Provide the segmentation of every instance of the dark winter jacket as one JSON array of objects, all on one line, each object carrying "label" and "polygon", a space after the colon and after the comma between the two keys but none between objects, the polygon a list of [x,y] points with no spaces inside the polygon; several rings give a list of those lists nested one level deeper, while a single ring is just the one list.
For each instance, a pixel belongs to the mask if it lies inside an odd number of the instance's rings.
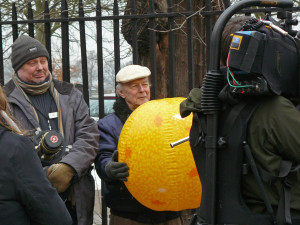
[{"label": "dark winter jacket", "polygon": [[31,140],[27,137],[16,134],[0,126],[0,157],[1,161],[0,166],[0,225],[27,225],[31,224],[42,225],[65,225],[72,224],[72,220],[62,200],[57,193],[48,180],[42,167],[39,159],[34,149],[34,146]]},{"label": "dark winter jacket", "polygon": [[122,127],[132,111],[131,111],[123,98],[118,97],[114,105],[115,113],[106,116],[98,121],[98,127],[100,134],[100,142],[98,155],[95,164],[98,175],[105,181],[103,189],[104,199],[107,205],[115,215],[116,215],[140,222],[145,223],[160,223],[180,216],[178,212],[164,212],[154,211],[140,204],[130,193],[123,182],[112,180],[108,178],[105,171],[105,167],[112,155],[113,151],[117,149],[118,142]]},{"label": "dark winter jacket", "polygon": [[[59,94],[59,99],[62,115],[62,121],[64,129],[64,140],[66,145],[71,145],[72,147],[68,153],[60,162],[70,165],[76,171],[76,175],[72,185],[73,185],[78,223],[80,225],[88,225],[93,223],[93,214],[95,190],[94,180],[91,174],[91,166],[97,154],[97,150],[99,143],[99,135],[96,122],[89,115],[89,109],[83,98],[82,93],[69,83],[56,80],[53,80],[55,87]],[[7,96],[7,100],[12,108],[13,114],[20,122],[23,128],[30,131],[34,131],[40,126],[32,109],[32,108],[20,91],[17,89],[12,80],[11,80],[3,88]]]},{"label": "dark winter jacket", "polygon": [[[250,146],[256,163],[263,169],[276,176],[279,176],[280,167],[283,160],[287,160],[293,162],[295,166],[300,164],[300,140],[299,136],[300,132],[300,113],[289,99],[279,96],[273,96],[263,101],[255,111],[249,124],[248,131],[247,140]],[[250,174],[244,177],[242,190],[247,204],[250,208],[252,210],[259,213],[266,213],[266,209],[259,189],[251,172]],[[298,172],[291,190],[291,200],[290,205],[292,214],[299,216],[300,214],[300,174]],[[275,213],[276,212],[280,195],[282,192],[282,184],[280,180],[279,180],[270,184],[265,184],[265,188],[269,199],[274,208]]]}]

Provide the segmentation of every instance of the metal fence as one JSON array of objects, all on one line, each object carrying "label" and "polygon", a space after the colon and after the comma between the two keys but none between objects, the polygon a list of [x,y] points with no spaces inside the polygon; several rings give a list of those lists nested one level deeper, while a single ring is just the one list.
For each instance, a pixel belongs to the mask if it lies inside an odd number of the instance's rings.
[{"label": "metal fence", "polygon": [[[27,20],[18,20],[16,3],[11,3],[11,19],[2,20],[0,3],[0,50],[3,54],[2,42],[3,39],[2,26],[11,26],[13,42],[19,36],[19,26],[24,25],[28,26],[27,32],[29,36],[35,37],[35,24],[43,24],[45,39],[45,43],[50,55],[49,68],[52,69],[51,30],[51,24],[57,22],[61,24],[61,38],[62,72],[64,81],[70,81],[70,54],[69,50],[70,36],[69,30],[70,22],[74,22],[79,23],[78,35],[80,40],[82,71],[83,91],[84,97],[87,103],[89,102],[89,80],[86,45],[87,46],[85,27],[86,21],[95,21],[96,41],[96,45],[95,49],[97,53],[99,112],[99,118],[104,117],[104,98],[99,97],[104,95],[104,73],[103,42],[102,23],[106,20],[113,21],[114,62],[114,72],[118,72],[121,66],[120,49],[120,21],[123,19],[130,19],[132,23],[131,37],[132,41],[132,64],[140,64],[138,49],[138,21],[142,19],[149,19],[149,40],[150,62],[152,74],[151,77],[152,87],[151,94],[155,99],[157,95],[156,70],[157,63],[156,58],[156,18],[167,18],[168,25],[170,28],[174,27],[174,19],[180,17],[187,18],[187,36],[188,76],[188,89],[195,87],[195,71],[193,63],[194,54],[193,47],[193,24],[191,16],[203,16],[205,19],[205,31],[206,39],[205,58],[209,59],[210,37],[215,17],[223,12],[221,11],[213,11],[213,4],[211,0],[205,0],[205,9],[198,13],[192,9],[195,8],[195,1],[190,0],[186,0],[186,9],[179,12],[173,12],[173,0],[167,0],[168,11],[163,13],[157,13],[154,8],[155,0],[148,0],[149,8],[147,13],[142,14],[138,14],[136,0],[132,0],[131,13],[123,16],[123,12],[120,13],[118,0],[113,0],[113,15],[107,16],[102,16],[102,5],[100,0],[96,1],[95,16],[86,17],[83,1],[79,0],[78,7],[78,16],[74,17],[69,17],[67,0],[61,0],[60,5],[61,11],[60,18],[52,18],[49,12],[49,6],[48,1],[45,1],[44,10],[42,17],[34,18],[33,13],[33,9],[30,0],[27,6]],[[174,58],[175,42],[174,32],[169,32],[168,40],[170,84],[170,97],[175,95],[173,91],[176,87],[172,80],[174,80],[175,66],[176,62]],[[272,8],[264,9],[250,9],[241,11],[240,13],[248,15],[252,13],[282,11],[282,9]],[[0,82],[4,85],[4,60],[2,54],[0,54]],[[102,224],[107,225],[106,207],[103,204],[102,211]],[[230,5],[230,0],[224,0],[225,9]],[[291,11],[300,11],[299,6],[286,10]],[[208,64],[206,59],[205,64]]]},{"label": "metal fence", "polygon": [[[3,38],[2,29],[3,26],[11,26],[12,34],[12,42],[20,35],[19,27],[24,25],[28,26],[27,31],[28,35],[35,37],[35,24],[43,24],[46,48],[48,49],[51,59],[52,54],[51,43],[51,23],[61,23],[61,52],[63,81],[70,81],[70,54],[69,49],[70,37],[69,30],[70,22],[79,24],[78,35],[80,39],[83,91],[84,97],[87,103],[89,98],[88,83],[89,76],[87,63],[85,22],[90,21],[95,21],[96,38],[96,42],[98,77],[98,96],[104,96],[104,76],[103,43],[102,22],[108,20],[113,22],[114,61],[114,69],[115,73],[119,71],[120,67],[120,20],[129,18],[132,22],[131,38],[132,36],[132,64],[139,64],[138,50],[137,21],[141,19],[145,19],[149,20],[149,45],[152,76],[151,77],[152,86],[151,93],[153,98],[157,98],[156,63],[155,57],[156,53],[156,19],[164,17],[168,19],[168,25],[170,28],[174,27],[174,19],[181,17],[188,18],[187,23],[188,59],[189,89],[195,86],[193,77],[195,76],[193,61],[193,27],[192,18],[188,17],[194,15],[192,0],[187,0],[185,11],[178,12],[173,12],[173,0],[167,0],[168,12],[160,13],[155,12],[155,0],[149,0],[149,7],[148,12],[141,14],[137,14],[136,0],[132,0],[131,14],[126,15],[120,14],[118,0],[113,0],[113,15],[107,16],[102,16],[102,5],[100,0],[97,0],[94,17],[87,17],[84,10],[83,1],[79,0],[78,7],[78,15],[75,17],[69,17],[67,0],[60,1],[61,12],[60,17],[51,18],[48,1],[45,1],[44,12],[40,14],[39,18],[34,18],[33,13],[34,9],[32,8],[31,1],[28,0],[26,20],[18,20],[18,9],[14,1],[11,5],[11,19],[3,20],[0,13],[0,51],[3,52],[2,43]],[[174,92],[175,88],[174,79],[175,69],[174,50],[175,37],[173,32],[170,32],[168,37],[169,53],[170,92],[169,97],[175,96]],[[208,12],[212,9],[212,4],[210,0],[206,0],[205,10],[201,14],[207,18],[206,25],[207,40],[209,39],[209,35],[212,28],[212,17],[221,12]],[[4,85],[4,64],[3,53],[0,56],[0,82]],[[99,97],[99,117],[104,117],[104,102],[103,98]],[[52,61],[50,60],[48,64],[51,72],[52,67]],[[225,5],[229,7],[229,0],[225,0]],[[0,3],[0,10],[2,8]],[[209,40],[207,46],[209,47]]]},{"label": "metal fence", "polygon": [[[129,19],[132,23],[131,36],[132,64],[140,64],[138,54],[138,21],[144,19],[149,20],[149,39],[150,65],[152,73],[151,78],[152,87],[150,92],[153,99],[157,98],[157,90],[158,86],[157,82],[156,39],[157,30],[155,30],[156,26],[156,19],[161,18],[167,18],[168,28],[174,28],[174,22],[176,18],[187,18],[186,22],[187,58],[187,62],[188,80],[187,84],[188,90],[200,84],[194,80],[205,74],[209,57],[210,41],[210,37],[216,15],[219,15],[223,11],[213,11],[213,1],[209,0],[205,0],[205,6],[203,10],[198,12],[193,10],[197,1],[187,0],[185,10],[174,12],[173,7],[174,4],[172,0],[165,0],[167,3],[167,12],[159,13],[155,12],[155,0],[148,0],[149,8],[145,14],[137,14],[137,0],[131,0],[132,5],[130,14],[124,15],[119,9],[119,4],[117,0],[113,0],[112,15],[106,16],[102,16],[102,7],[101,0],[96,0],[95,12],[94,16],[86,16],[84,8],[84,4],[82,0],[78,1],[77,15],[70,18],[67,0],[60,1],[60,17],[51,18],[48,1],[46,0],[44,7],[44,12],[40,14],[38,19],[33,17],[33,9],[31,5],[31,1],[28,1],[26,20],[18,20],[18,10],[15,3],[11,3],[11,19],[2,20],[0,11],[0,51],[3,52],[2,43],[3,38],[2,29],[3,26],[11,26],[13,42],[19,35],[19,27],[24,25],[28,26],[27,33],[34,38],[35,34],[35,24],[42,24],[45,37],[45,45],[49,52],[51,60],[52,53],[51,46],[51,24],[59,22],[61,25],[61,46],[62,72],[64,81],[70,81],[70,54],[69,50],[70,36],[69,30],[70,22],[79,24],[78,34],[80,42],[82,80],[84,97],[87,103],[89,98],[89,85],[88,62],[86,49],[87,43],[86,38],[85,23],[88,21],[95,21],[96,40],[95,49],[97,53],[98,95],[99,96],[104,96],[104,75],[103,40],[102,25],[103,21],[113,21],[113,25],[114,59],[114,70],[116,74],[121,67],[120,50],[120,22],[124,19]],[[192,62],[195,58],[193,32],[193,18],[203,16],[204,18],[205,34],[204,43],[204,52],[202,52],[204,58],[199,70],[195,71],[195,63]],[[168,34],[168,70],[169,74],[168,93],[168,97],[172,97],[176,96],[175,90],[182,84],[175,84],[176,66],[178,63],[175,59],[175,34],[171,30]],[[275,11],[282,11],[282,9],[266,8],[268,9],[252,9],[240,11],[245,14]],[[4,84],[4,63],[3,54],[0,54],[0,82]],[[99,117],[104,117],[104,99],[99,97]],[[230,6],[230,0],[224,0],[224,7]],[[293,11],[300,11],[299,6],[288,10]],[[50,70],[52,69],[52,60],[48,61]],[[2,8],[0,3],[0,10]]]}]

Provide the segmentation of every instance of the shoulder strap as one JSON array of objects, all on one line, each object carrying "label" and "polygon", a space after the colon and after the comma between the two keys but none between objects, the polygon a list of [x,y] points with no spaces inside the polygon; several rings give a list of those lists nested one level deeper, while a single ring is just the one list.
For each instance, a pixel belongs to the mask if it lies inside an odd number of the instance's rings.
[{"label": "shoulder strap", "polygon": [[[204,147],[206,132],[206,123],[205,116],[202,114],[195,112],[193,114],[193,122],[190,133],[190,138],[189,138],[192,151],[197,170],[199,171],[200,165],[201,164],[199,158],[200,160],[200,152]],[[196,147],[197,145],[198,147],[198,148]]]},{"label": "shoulder strap", "polygon": [[274,182],[278,180],[281,180],[282,186],[282,191],[280,195],[280,198],[277,210],[276,217],[277,221],[279,225],[287,225],[292,224],[292,221],[290,211],[290,192],[291,188],[297,179],[297,175],[295,174],[299,171],[300,167],[300,164],[293,168],[293,163],[290,161],[283,160],[281,163],[280,171],[278,176],[276,176],[270,173],[259,166],[257,166],[260,175],[263,181],[264,182],[270,185]]},{"label": "shoulder strap", "polygon": [[264,202],[268,213],[272,216],[275,225],[277,220],[274,215],[273,209],[270,202],[268,198],[263,184],[262,179],[259,173],[255,162],[253,157],[249,146],[245,140],[243,143],[243,147],[247,158],[251,168],[251,170],[259,187],[261,191]]}]

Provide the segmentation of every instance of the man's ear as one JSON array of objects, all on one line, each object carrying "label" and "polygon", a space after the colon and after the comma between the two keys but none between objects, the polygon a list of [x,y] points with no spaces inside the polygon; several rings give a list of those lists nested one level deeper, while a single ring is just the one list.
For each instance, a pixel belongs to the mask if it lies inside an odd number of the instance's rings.
[{"label": "man's ear", "polygon": [[117,89],[117,91],[120,97],[124,98],[125,100],[125,96],[122,89]]}]

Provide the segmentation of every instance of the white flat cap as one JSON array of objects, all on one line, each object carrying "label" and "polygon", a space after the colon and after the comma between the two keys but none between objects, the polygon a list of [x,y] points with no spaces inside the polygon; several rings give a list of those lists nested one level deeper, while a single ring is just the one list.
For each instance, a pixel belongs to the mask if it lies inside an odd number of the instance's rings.
[{"label": "white flat cap", "polygon": [[121,83],[125,83],[134,80],[150,76],[151,75],[151,71],[146,67],[138,65],[130,65],[125,67],[124,67],[117,73],[116,78],[116,82]]}]

